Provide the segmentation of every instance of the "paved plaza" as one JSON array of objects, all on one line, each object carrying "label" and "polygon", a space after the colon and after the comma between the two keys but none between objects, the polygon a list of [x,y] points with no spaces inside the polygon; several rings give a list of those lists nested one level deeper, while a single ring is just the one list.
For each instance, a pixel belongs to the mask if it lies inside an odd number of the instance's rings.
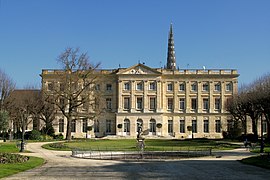
[{"label": "paved plaza", "polygon": [[216,156],[191,159],[160,161],[121,161],[97,160],[73,158],[70,156],[72,152],[62,151],[53,151],[40,148],[45,143],[29,143],[26,148],[33,153],[28,153],[27,155],[35,156],[44,158],[46,162],[43,166],[30,170],[5,178],[7,180],[14,180],[37,179],[44,180],[55,179],[59,180],[72,179],[190,179],[246,179],[258,180],[261,179],[270,179],[270,170],[243,164],[237,161],[245,157],[253,155],[244,148],[226,151],[214,152]]}]

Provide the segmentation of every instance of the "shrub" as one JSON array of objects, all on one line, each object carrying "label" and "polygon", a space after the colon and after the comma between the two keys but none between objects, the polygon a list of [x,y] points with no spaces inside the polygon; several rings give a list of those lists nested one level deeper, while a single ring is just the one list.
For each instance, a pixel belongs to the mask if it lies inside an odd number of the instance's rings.
[{"label": "shrub", "polygon": [[63,143],[53,143],[48,145],[50,146],[50,147],[58,149],[65,149],[70,148],[68,146]]},{"label": "shrub", "polygon": [[29,157],[20,155],[20,154],[3,153],[0,153],[0,164],[18,163],[22,163],[28,161],[29,159]]},{"label": "shrub", "polygon": [[41,133],[40,132],[36,130],[32,130],[29,137],[30,140],[41,140]]},{"label": "shrub", "polygon": [[61,132],[60,134],[54,135],[54,139],[56,139],[63,140],[64,138],[63,134]]},{"label": "shrub", "polygon": [[41,138],[42,136],[42,140],[53,140],[54,137],[47,135],[42,135]]}]

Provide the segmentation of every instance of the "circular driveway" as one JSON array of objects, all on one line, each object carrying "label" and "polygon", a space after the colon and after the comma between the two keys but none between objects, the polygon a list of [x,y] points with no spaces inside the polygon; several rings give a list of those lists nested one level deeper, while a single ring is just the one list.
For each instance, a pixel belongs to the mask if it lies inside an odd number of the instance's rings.
[{"label": "circular driveway", "polygon": [[121,161],[97,160],[73,158],[70,156],[72,152],[62,151],[53,151],[40,148],[44,143],[29,143],[26,149],[34,153],[23,153],[27,155],[35,156],[44,158],[46,162],[43,166],[30,170],[6,178],[4,179],[11,180],[35,179],[44,180],[55,179],[59,180],[70,179],[201,179],[199,180],[208,179],[250,179],[254,180],[265,179],[269,179],[270,175],[270,170],[243,164],[237,161],[252,154],[243,148],[227,151],[214,152],[215,157],[208,157],[178,160],[158,161]]}]

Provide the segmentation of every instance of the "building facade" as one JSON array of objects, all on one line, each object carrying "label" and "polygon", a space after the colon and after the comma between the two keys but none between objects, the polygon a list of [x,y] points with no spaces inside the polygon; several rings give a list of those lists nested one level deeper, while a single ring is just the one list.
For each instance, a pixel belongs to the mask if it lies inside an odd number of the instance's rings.
[{"label": "building facade", "polygon": [[[98,73],[99,78],[102,79],[98,85],[99,89],[102,93],[102,101],[104,102],[106,111],[102,113],[93,120],[86,119],[78,120],[74,123],[72,128],[74,137],[102,137],[111,135],[129,137],[136,137],[138,130],[140,124],[145,135],[149,137],[196,138],[222,138],[222,132],[227,131],[230,127],[232,117],[226,109],[227,102],[237,93],[238,85],[238,74],[236,70],[231,70],[215,69],[209,70],[204,68],[200,69],[176,69],[176,60],[174,47],[173,30],[171,25],[168,40],[168,46],[167,65],[163,68],[152,68],[140,63],[128,68],[121,68],[110,70],[100,70]],[[43,89],[48,90],[51,83],[57,84],[57,73],[60,70],[43,70],[41,75]],[[65,133],[67,123],[64,117],[59,114],[56,119],[54,125],[56,133]],[[93,127],[90,131],[85,128],[89,125]]]}]

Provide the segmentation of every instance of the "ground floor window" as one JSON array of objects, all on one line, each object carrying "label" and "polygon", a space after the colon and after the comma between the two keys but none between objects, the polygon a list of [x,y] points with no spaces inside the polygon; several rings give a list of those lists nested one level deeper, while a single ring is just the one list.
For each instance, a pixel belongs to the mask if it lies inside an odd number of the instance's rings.
[{"label": "ground floor window", "polygon": [[59,132],[64,132],[64,119],[59,119]]},{"label": "ground floor window", "polygon": [[130,132],[130,120],[129,119],[125,119],[124,122],[124,132]]},{"label": "ground floor window", "polygon": [[155,133],[156,131],[156,120],[152,119],[150,121],[150,132]]},{"label": "ground floor window", "polygon": [[203,125],[204,129],[204,133],[209,133],[209,120],[204,120],[204,127]]},{"label": "ground floor window", "polygon": [[82,129],[83,127],[83,132],[87,132],[87,128],[88,124],[86,117],[84,120],[83,118],[83,126]]},{"label": "ground floor window", "polygon": [[180,133],[185,133],[185,120],[180,120]]},{"label": "ground floor window", "polygon": [[268,121],[264,120],[263,119],[262,126],[263,133],[267,133],[267,122]]},{"label": "ground floor window", "polygon": [[95,133],[99,133],[99,120],[95,120],[94,123],[94,131]]},{"label": "ground floor window", "polygon": [[76,120],[72,120],[71,123],[71,132],[76,132]]},{"label": "ground floor window", "polygon": [[173,120],[168,120],[168,133],[171,134],[173,133]]},{"label": "ground floor window", "polygon": [[221,121],[220,120],[216,120],[215,123],[215,127],[216,133],[220,133],[221,131]]},{"label": "ground floor window", "polygon": [[106,120],[106,133],[111,133],[112,131],[112,126],[111,128],[112,124],[111,120]]},{"label": "ground floor window", "polygon": [[197,120],[192,120],[192,133],[197,133]]}]

